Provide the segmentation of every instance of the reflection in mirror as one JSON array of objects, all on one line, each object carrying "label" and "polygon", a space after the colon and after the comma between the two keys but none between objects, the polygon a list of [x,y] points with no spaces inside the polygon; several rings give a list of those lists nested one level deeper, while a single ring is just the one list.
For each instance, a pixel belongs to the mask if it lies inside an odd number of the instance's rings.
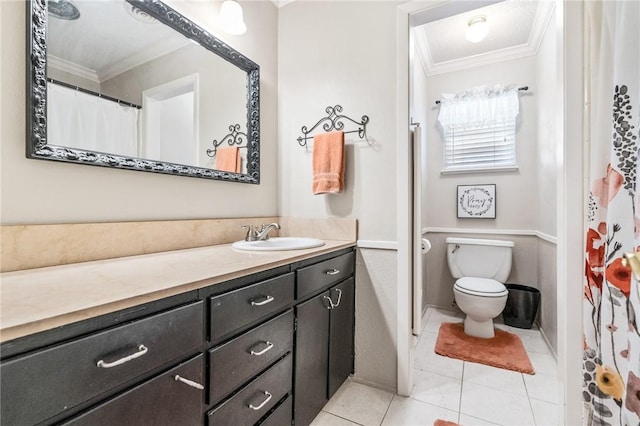
[{"label": "reflection in mirror", "polygon": [[[32,102],[30,113],[32,134],[26,152],[32,158],[42,158],[209,178],[259,183],[259,69],[257,65],[157,0],[67,0],[49,1],[47,10],[45,0],[31,0]],[[240,138],[228,138],[230,131],[245,135]]]}]

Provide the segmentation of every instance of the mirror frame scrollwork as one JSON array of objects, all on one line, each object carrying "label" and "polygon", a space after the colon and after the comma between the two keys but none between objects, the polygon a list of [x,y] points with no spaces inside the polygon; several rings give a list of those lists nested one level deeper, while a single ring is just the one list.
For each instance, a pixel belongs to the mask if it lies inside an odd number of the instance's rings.
[{"label": "mirror frame scrollwork", "polygon": [[26,154],[27,158],[42,159],[167,174],[229,181],[260,184],[260,93],[259,89],[260,79],[258,65],[159,0],[125,0],[154,18],[204,47],[247,73],[247,173],[234,173],[199,167],[123,156],[48,144],[47,139],[47,71],[47,0],[29,0],[27,4],[27,96],[27,135]]}]

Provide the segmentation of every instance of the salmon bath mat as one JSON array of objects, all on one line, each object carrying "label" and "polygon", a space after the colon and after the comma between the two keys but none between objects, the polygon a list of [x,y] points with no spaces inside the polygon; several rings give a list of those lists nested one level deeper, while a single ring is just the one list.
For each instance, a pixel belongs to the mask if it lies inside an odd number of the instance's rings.
[{"label": "salmon bath mat", "polygon": [[461,426],[457,424],[457,423],[445,420],[439,419],[438,419],[434,422],[433,426]]},{"label": "salmon bath mat", "polygon": [[462,323],[443,323],[440,328],[435,348],[435,352],[440,355],[487,365],[528,374],[534,374],[534,370],[524,347],[519,337],[515,334],[496,329],[494,338],[487,339],[465,335]]}]

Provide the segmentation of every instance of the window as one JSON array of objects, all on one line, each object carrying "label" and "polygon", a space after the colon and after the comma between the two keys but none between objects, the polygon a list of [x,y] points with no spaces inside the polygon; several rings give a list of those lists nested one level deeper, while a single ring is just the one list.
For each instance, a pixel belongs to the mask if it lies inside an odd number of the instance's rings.
[{"label": "window", "polygon": [[516,118],[518,114],[518,101],[517,88],[508,90],[477,88],[459,95],[444,95],[438,120],[442,127],[444,143],[444,162],[443,173],[479,170],[508,169],[516,168]]}]

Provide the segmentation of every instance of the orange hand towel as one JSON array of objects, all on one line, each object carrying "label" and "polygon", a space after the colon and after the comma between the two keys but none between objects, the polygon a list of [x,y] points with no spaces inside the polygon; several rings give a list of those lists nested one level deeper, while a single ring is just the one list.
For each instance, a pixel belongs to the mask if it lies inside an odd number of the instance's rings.
[{"label": "orange hand towel", "polygon": [[319,134],[314,137],[313,158],[313,194],[334,193],[338,193],[344,191],[345,154],[344,151],[344,131],[332,132]]},{"label": "orange hand towel", "polygon": [[240,172],[240,162],[239,147],[224,147],[222,148],[218,148],[216,154],[216,163],[215,167],[217,170],[238,173]]}]

